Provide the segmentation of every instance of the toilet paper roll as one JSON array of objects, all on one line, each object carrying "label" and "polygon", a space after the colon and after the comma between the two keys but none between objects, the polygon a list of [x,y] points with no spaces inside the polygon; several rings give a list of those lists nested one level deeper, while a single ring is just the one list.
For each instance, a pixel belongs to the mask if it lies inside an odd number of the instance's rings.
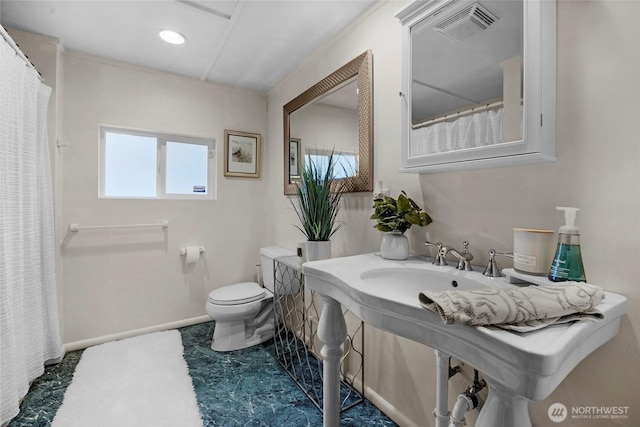
[{"label": "toilet paper roll", "polygon": [[188,246],[186,249],[186,263],[188,264],[192,264],[198,262],[200,257],[200,247],[198,246]]}]

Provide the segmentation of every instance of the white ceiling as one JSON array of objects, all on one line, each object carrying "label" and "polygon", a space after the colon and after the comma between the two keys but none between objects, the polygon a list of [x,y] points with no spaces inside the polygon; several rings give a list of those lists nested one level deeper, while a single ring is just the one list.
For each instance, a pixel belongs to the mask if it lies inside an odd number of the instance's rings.
[{"label": "white ceiling", "polygon": [[[76,51],[228,85],[266,92],[310,55],[372,6],[377,0],[227,0],[145,0],[88,0],[62,1],[0,0],[0,22],[4,26],[58,38],[66,50]],[[161,29],[170,29],[184,34],[188,42],[179,46],[167,44],[157,36]]]}]

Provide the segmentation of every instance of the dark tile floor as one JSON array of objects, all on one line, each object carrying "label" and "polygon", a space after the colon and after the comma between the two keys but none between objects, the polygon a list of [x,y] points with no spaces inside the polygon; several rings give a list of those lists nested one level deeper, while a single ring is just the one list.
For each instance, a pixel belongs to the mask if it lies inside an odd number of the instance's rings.
[{"label": "dark tile floor", "polygon": [[[292,380],[275,359],[272,341],[247,349],[224,353],[214,352],[209,348],[213,330],[213,322],[180,328],[183,341],[185,358],[188,365],[205,426],[306,426],[313,427],[322,425],[322,415]],[[60,364],[46,367],[44,375],[34,381],[23,402],[20,414],[10,422],[9,427],[32,426],[48,426],[62,402],[66,388],[70,384],[75,367],[83,351],[75,351],[67,354]],[[366,399],[364,402],[344,412],[341,417],[341,426],[361,427],[366,426],[396,426],[393,422]]]}]

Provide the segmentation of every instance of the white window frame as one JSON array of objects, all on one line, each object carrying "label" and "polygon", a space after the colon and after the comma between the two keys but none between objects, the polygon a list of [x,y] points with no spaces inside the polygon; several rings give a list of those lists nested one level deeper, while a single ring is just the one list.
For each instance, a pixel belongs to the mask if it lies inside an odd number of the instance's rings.
[{"label": "white window frame", "polygon": [[[98,196],[102,199],[119,199],[146,200],[169,199],[192,200],[216,200],[216,176],[217,168],[215,144],[215,139],[210,139],[142,130],[105,125],[100,125],[99,134],[99,183]],[[151,197],[133,196],[105,196],[105,177],[106,167],[105,163],[106,155],[106,140],[105,136],[107,132],[146,137],[157,138],[157,165],[156,196]],[[196,193],[192,194],[165,194],[166,170],[166,152],[167,142],[173,142],[207,146],[208,155],[207,170],[207,194]]]}]

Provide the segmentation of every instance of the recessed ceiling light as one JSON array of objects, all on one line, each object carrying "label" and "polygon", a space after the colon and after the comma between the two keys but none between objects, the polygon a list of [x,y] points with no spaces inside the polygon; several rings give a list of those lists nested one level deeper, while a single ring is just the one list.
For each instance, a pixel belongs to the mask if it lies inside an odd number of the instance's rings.
[{"label": "recessed ceiling light", "polygon": [[168,43],[178,45],[182,44],[186,41],[186,37],[183,35],[174,31],[168,30],[163,30],[159,32],[160,39],[161,38]]}]

